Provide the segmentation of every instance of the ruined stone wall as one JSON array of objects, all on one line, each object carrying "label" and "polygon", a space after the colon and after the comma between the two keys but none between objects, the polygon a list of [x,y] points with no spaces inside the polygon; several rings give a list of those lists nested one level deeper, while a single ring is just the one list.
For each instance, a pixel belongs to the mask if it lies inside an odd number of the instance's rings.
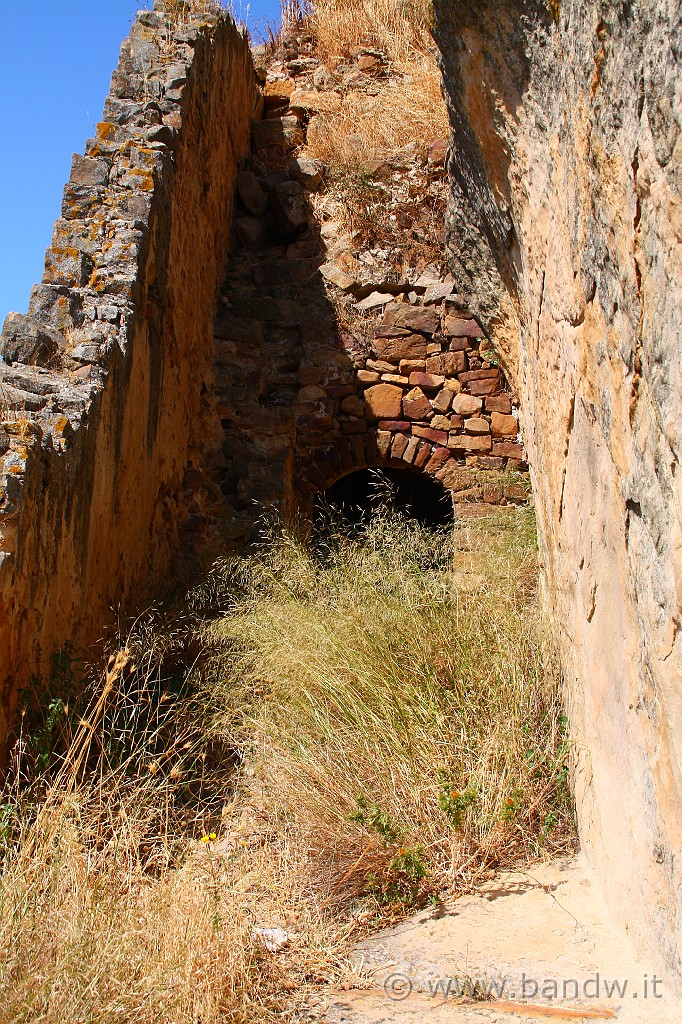
[{"label": "ruined stone wall", "polygon": [[[303,31],[289,33],[261,71],[266,117],[253,123],[252,152],[237,182],[236,248],[228,260],[215,319],[215,393],[223,434],[212,464],[224,467],[209,483],[219,483],[225,502],[214,510],[224,534],[237,541],[248,540],[266,509],[287,517],[309,517],[316,496],[345,474],[366,467],[390,466],[428,475],[450,492],[457,504],[527,499],[524,457],[513,397],[493,350],[475,318],[476,303],[463,303],[442,260],[442,230],[445,202],[444,139],[382,155],[367,168],[366,177],[388,220],[370,234],[351,234],[338,215],[338,202],[349,201],[337,169],[305,156],[305,145],[321,112],[343,104],[345,93],[390,88],[390,73],[374,55],[375,77],[361,74],[354,58],[331,74],[315,54],[312,38]],[[205,514],[194,535],[209,534],[212,520]],[[419,236],[419,263],[410,256],[410,241]],[[393,238],[390,217],[401,226]]]},{"label": "ruined stone wall", "polygon": [[682,10],[669,0],[562,0],[545,4],[528,0],[436,0],[436,36],[441,48],[453,130],[450,170],[452,192],[446,235],[450,261],[460,290],[476,301],[521,401],[521,415],[535,495],[548,599],[560,629],[576,753],[576,796],[582,842],[618,916],[660,969],[663,962],[679,975],[682,965],[682,499],[679,464],[682,445],[682,169]]},{"label": "ruined stone wall", "polygon": [[186,475],[220,427],[210,395],[213,351],[212,316],[231,229],[235,181],[239,165],[249,147],[250,123],[259,97],[247,42],[226,15],[179,23],[160,9],[139,14],[123,47],[96,138],[88,142],[84,157],[76,156],[40,284],[33,289],[28,316],[8,315],[0,344],[0,741],[4,741],[18,689],[33,671],[46,671],[48,655],[70,643],[78,649],[98,639],[120,609],[140,603],[164,577],[178,550],[181,526],[188,518]]}]

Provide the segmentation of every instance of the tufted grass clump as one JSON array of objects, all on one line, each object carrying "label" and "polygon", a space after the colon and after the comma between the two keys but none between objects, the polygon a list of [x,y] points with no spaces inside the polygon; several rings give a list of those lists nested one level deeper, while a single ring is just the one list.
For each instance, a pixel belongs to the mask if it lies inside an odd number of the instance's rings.
[{"label": "tufted grass clump", "polygon": [[259,798],[273,815],[290,823],[310,849],[312,869],[326,900],[350,903],[382,888],[393,892],[395,857],[417,853],[425,868],[418,888],[422,898],[472,883],[503,864],[570,845],[572,830],[567,775],[566,723],[561,711],[556,654],[541,615],[537,595],[537,562],[533,513],[525,507],[479,523],[433,532],[392,512],[377,513],[360,536],[337,528],[310,547],[288,535],[229,570],[241,581],[242,593],[232,612],[210,627],[216,648],[222,648],[215,684],[224,693],[217,702],[230,709],[225,721],[258,779]]},{"label": "tufted grass clump", "polygon": [[[566,778],[568,752],[554,649],[539,613],[533,515],[527,508],[433,532],[384,508],[358,532],[332,520],[307,544],[285,531],[253,553],[218,564],[202,585],[164,609],[148,612],[118,641],[102,669],[84,672],[66,653],[55,661],[41,689],[26,697],[21,732],[0,798],[0,1020],[54,1024],[85,1020],[171,1024],[268,1022],[304,1010],[309,993],[331,983],[367,984],[347,957],[354,938],[425,903],[468,891],[501,866],[565,850],[573,844],[572,813]],[[280,938],[268,948],[269,928]]]}]

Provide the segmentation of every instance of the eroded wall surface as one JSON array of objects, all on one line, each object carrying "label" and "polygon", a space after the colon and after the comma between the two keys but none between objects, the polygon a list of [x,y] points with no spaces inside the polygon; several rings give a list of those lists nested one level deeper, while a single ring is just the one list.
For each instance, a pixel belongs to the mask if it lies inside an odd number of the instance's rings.
[{"label": "eroded wall surface", "polygon": [[221,428],[210,391],[213,368],[213,310],[231,230],[236,174],[250,143],[250,123],[259,97],[247,42],[226,15],[179,22],[158,2],[156,11],[140,13],[123,47],[96,137],[88,142],[84,156],[76,156],[40,284],[33,289],[28,316],[8,315],[0,345],[0,706],[0,743],[4,741],[18,689],[34,671],[46,672],[48,656],[70,642],[79,649],[97,640],[121,610],[138,604],[164,580],[178,550],[181,526],[188,518],[186,475]]},{"label": "eroded wall surface", "polygon": [[576,792],[582,841],[620,920],[657,962],[680,974],[682,955],[682,549],[680,458],[682,443],[682,117],[682,10],[676,0],[554,0],[547,4],[517,0],[435,0],[436,24],[453,130],[450,170],[452,192],[446,235],[449,257],[460,291],[475,299],[521,399],[521,418],[535,493],[548,600],[560,628],[576,753]]}]

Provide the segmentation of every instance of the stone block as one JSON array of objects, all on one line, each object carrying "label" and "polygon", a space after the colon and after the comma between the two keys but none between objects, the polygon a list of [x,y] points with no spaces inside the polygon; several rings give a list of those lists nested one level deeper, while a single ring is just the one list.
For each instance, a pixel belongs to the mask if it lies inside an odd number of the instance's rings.
[{"label": "stone block", "polygon": [[483,404],[482,400],[475,396],[461,393],[455,396],[452,403],[452,411],[463,416],[472,416],[481,412]]},{"label": "stone block", "polygon": [[436,395],[432,401],[433,408],[437,413],[444,414],[449,410],[453,399],[453,393],[443,387]]},{"label": "stone block", "polygon": [[409,384],[414,387],[419,387],[426,391],[437,391],[444,383],[445,379],[443,376],[426,373],[414,372],[409,376]]},{"label": "stone block", "polygon": [[460,451],[466,453],[487,453],[491,451],[492,447],[492,439],[490,435],[475,436],[464,434],[450,435],[448,445],[454,451]]},{"label": "stone block", "polygon": [[475,396],[488,396],[500,390],[500,381],[499,376],[496,378],[480,379],[470,381],[467,386],[471,394]]},{"label": "stone block", "polygon": [[43,282],[47,284],[75,287],[81,287],[87,283],[90,277],[93,265],[90,257],[85,253],[74,247],[57,248],[49,247],[46,252]]},{"label": "stone block", "polygon": [[489,413],[495,412],[510,415],[512,407],[511,395],[507,394],[501,394],[496,396],[488,396],[485,400],[485,410]]},{"label": "stone block", "polygon": [[413,461],[413,466],[418,469],[423,469],[430,459],[433,451],[431,444],[422,441]]},{"label": "stone block", "polygon": [[498,456],[504,458],[509,458],[523,460],[523,448],[521,444],[509,441],[496,441],[492,447],[492,452],[493,456]]},{"label": "stone block", "polygon": [[304,134],[299,119],[293,114],[282,117],[252,122],[252,139],[255,152],[265,153],[272,148],[284,151],[291,151],[304,143]]},{"label": "stone block", "polygon": [[364,417],[364,404],[360,398],[356,395],[352,394],[343,399],[341,403],[341,411],[346,414],[360,417]]},{"label": "stone block", "polygon": [[378,429],[393,432],[399,431],[404,432],[409,432],[411,427],[410,421],[406,420],[381,420],[378,424]]},{"label": "stone block", "polygon": [[402,407],[403,390],[395,385],[382,383],[368,387],[365,393],[366,415],[369,420],[393,419],[399,419]]},{"label": "stone block", "polygon": [[402,455],[402,460],[408,464],[412,464],[413,462],[421,442],[418,437],[412,436],[409,441]]},{"label": "stone block", "polygon": [[475,320],[471,319],[452,316],[446,316],[444,326],[444,334],[448,337],[463,337],[480,338],[484,336],[484,332]]},{"label": "stone block", "polygon": [[378,430],[376,436],[376,447],[377,455],[381,458],[387,458],[391,443],[392,443],[392,434],[386,431]]},{"label": "stone block", "polygon": [[412,430],[413,435],[417,436],[438,445],[446,446],[448,442],[448,434],[446,431],[436,430],[418,425],[413,425]]},{"label": "stone block", "polygon": [[401,459],[408,445],[410,439],[404,433],[396,433],[393,437],[393,441],[391,447],[391,458]]},{"label": "stone block", "polygon": [[488,421],[482,417],[472,417],[464,420],[464,429],[467,434],[474,435],[485,435],[490,433],[490,425]]},{"label": "stone block", "polygon": [[260,217],[264,215],[267,205],[267,197],[260,185],[256,176],[252,171],[244,170],[238,174],[236,182],[237,193],[241,201],[250,214],[256,217]]},{"label": "stone block", "polygon": [[389,338],[375,337],[373,347],[379,359],[398,363],[402,360],[425,360],[427,354],[425,340],[421,334],[410,333],[402,336]]},{"label": "stone block", "polygon": [[408,377],[411,372],[425,372],[425,361],[418,359],[400,359],[399,368],[400,373]]},{"label": "stone block", "polygon": [[406,303],[391,303],[386,309],[383,322],[384,327],[398,327],[415,332],[432,335],[440,328],[440,318],[433,307],[414,307]]},{"label": "stone block", "polygon": [[338,92],[330,91],[321,92],[296,87],[289,98],[289,106],[292,112],[304,116],[319,113],[337,113],[341,107],[341,97]]},{"label": "stone block", "polygon": [[415,387],[404,395],[402,404],[404,416],[411,420],[424,420],[430,418],[433,414],[433,410],[431,404],[421,388]]},{"label": "stone block", "polygon": [[296,181],[284,181],[274,187],[271,191],[269,197],[269,205],[274,217],[275,225],[279,233],[286,239],[294,238],[303,227],[308,223],[310,216],[310,210],[305,192]]},{"label": "stone block", "polygon": [[426,372],[433,374],[438,374],[446,376],[460,374],[467,371],[467,357],[465,351],[457,351],[444,353],[432,356],[426,360]]},{"label": "stone block", "polygon": [[516,437],[519,431],[519,425],[517,420],[513,416],[497,412],[493,412],[491,418],[491,430],[493,437]]},{"label": "stone block", "polygon": [[110,164],[108,160],[81,156],[74,153],[72,160],[70,179],[73,184],[93,186],[104,185],[108,183]]},{"label": "stone block", "polygon": [[15,313],[9,313],[5,320],[0,340],[0,357],[8,364],[16,362],[29,365],[47,366],[56,356],[65,343],[63,336],[58,332],[41,324],[31,317]]}]

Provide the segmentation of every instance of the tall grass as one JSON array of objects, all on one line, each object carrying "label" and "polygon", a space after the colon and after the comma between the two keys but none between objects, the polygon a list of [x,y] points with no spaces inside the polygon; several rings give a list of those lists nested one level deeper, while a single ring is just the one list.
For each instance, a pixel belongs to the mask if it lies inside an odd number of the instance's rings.
[{"label": "tall grass", "polygon": [[313,0],[308,7],[308,22],[315,36],[317,54],[333,69],[344,58],[351,57],[363,48],[378,50],[384,55],[388,77],[380,80],[376,96],[361,89],[345,93],[339,113],[315,116],[309,127],[307,143],[309,155],[322,159],[335,171],[356,169],[372,158],[383,158],[412,143],[421,146],[434,139],[446,137],[449,131],[447,113],[442,95],[436,48],[430,34],[432,12],[429,0],[405,0],[401,4],[391,0]]},{"label": "tall grass", "polygon": [[261,763],[261,794],[277,813],[298,824],[313,846],[322,888],[345,881],[338,900],[375,891],[387,904],[416,894],[400,865],[406,850],[420,865],[420,891],[452,887],[510,859],[564,843],[570,824],[564,731],[555,656],[537,605],[533,517],[528,509],[508,513],[489,525],[434,534],[394,514],[375,515],[361,540],[341,532],[319,552],[288,538],[241,565],[244,595],[236,611],[214,626],[214,635],[226,648],[222,704],[247,708],[247,732],[256,739],[250,756]]},{"label": "tall grass", "polygon": [[[65,661],[53,675],[41,718],[28,712],[0,807],[0,1018],[4,1022],[130,1021],[145,1022],[269,1021],[302,1003],[307,991],[331,981],[356,981],[345,957],[353,937],[416,906],[472,887],[495,866],[571,846],[572,828],[556,662],[537,607],[533,514],[523,509],[496,520],[434,534],[387,511],[378,515],[359,536],[334,527],[307,546],[284,534],[254,554],[222,563],[179,609],[147,615],[122,640],[102,672],[91,674],[85,690]],[[279,949],[269,949],[261,932],[281,928]]]}]

